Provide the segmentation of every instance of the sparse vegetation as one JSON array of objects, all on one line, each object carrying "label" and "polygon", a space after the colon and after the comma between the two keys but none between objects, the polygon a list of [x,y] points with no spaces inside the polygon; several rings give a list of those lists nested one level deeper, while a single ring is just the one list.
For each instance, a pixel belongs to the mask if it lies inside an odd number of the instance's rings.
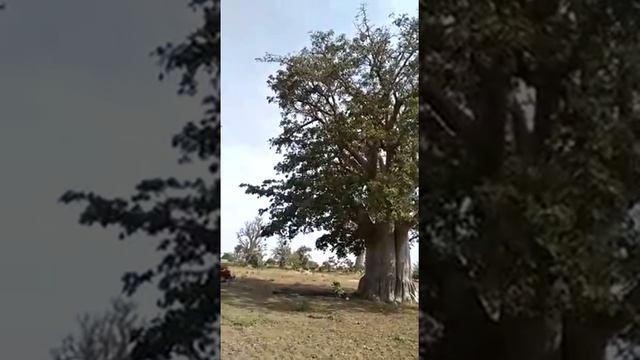
[{"label": "sparse vegetation", "polygon": [[346,294],[340,282],[336,281],[335,280],[332,284],[332,290],[335,295],[340,298],[345,297]]},{"label": "sparse vegetation", "polygon": [[[355,292],[360,277],[354,273],[324,272],[311,276],[296,271],[276,268],[249,269],[245,267],[231,267],[232,271],[238,275],[238,279],[230,286],[222,286],[222,338],[221,355],[223,359],[281,359],[283,353],[295,353],[299,359],[343,359],[366,360],[401,359],[418,359],[418,305],[391,306],[357,299],[336,298],[333,288],[340,289],[348,294]],[[312,291],[316,296],[306,295]],[[279,294],[273,294],[277,290],[281,290]],[[334,282],[340,286],[333,287]]]}]

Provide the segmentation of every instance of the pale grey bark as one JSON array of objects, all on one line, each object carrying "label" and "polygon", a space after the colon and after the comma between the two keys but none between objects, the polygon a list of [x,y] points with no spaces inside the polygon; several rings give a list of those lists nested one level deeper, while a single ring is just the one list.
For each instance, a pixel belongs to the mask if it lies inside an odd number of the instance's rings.
[{"label": "pale grey bark", "polygon": [[409,252],[409,240],[408,235],[409,227],[395,224],[377,224],[372,227],[370,235],[366,241],[365,273],[359,282],[358,293],[363,298],[388,302],[418,302],[418,289],[411,276],[411,264]]}]

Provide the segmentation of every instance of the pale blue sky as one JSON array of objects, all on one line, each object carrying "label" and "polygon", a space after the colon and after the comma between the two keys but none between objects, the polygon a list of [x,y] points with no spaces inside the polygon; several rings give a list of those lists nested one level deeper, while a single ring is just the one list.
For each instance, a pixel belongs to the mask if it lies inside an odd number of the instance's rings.
[{"label": "pale blue sky", "polygon": [[[254,59],[267,53],[284,54],[296,51],[309,44],[309,31],[334,29],[338,33],[352,34],[354,29],[354,19],[361,2],[340,0],[273,0],[267,1],[245,0],[222,0],[222,57],[221,61],[222,101],[222,229],[221,252],[231,252],[237,243],[236,233],[246,221],[257,215],[258,209],[267,205],[266,201],[246,194],[238,185],[243,182],[256,184],[275,175],[273,168],[278,158],[268,145],[267,140],[278,134],[279,111],[276,105],[266,103],[266,97],[271,93],[266,84],[266,78],[278,68],[274,64],[257,63]],[[391,13],[417,15],[417,0],[371,0],[366,3],[370,19],[375,25],[389,24],[388,18]],[[315,248],[316,233],[293,239],[292,248],[306,245]],[[333,254],[314,250],[311,256],[317,261],[322,261]],[[418,262],[418,247],[414,246],[411,252],[412,262]],[[268,248],[272,248],[277,240],[268,238]]]}]

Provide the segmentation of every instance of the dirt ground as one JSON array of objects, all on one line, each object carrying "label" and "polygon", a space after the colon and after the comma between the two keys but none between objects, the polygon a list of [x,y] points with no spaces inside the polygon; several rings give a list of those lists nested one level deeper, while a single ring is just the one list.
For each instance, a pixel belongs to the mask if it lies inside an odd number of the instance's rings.
[{"label": "dirt ground", "polygon": [[[418,359],[418,305],[395,306],[353,299],[344,299],[331,295],[331,284],[337,280],[348,294],[357,288],[358,278],[357,274],[321,273],[306,274],[295,271],[272,268],[262,269],[251,269],[231,266],[231,270],[237,277],[234,282],[222,284],[221,325],[222,360],[281,359],[351,359],[355,360],[376,359]],[[274,289],[283,293],[273,294]]]}]

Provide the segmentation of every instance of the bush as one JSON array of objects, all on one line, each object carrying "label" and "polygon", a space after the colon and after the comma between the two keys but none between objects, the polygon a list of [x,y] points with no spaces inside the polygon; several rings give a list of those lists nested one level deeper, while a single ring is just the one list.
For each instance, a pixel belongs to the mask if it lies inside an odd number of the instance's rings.
[{"label": "bush", "polygon": [[259,268],[264,266],[264,262],[262,256],[262,254],[257,252],[253,252],[255,253],[248,254],[246,257],[246,264],[250,265],[256,268]]},{"label": "bush", "polygon": [[221,260],[225,260],[230,262],[234,262],[236,259],[236,258],[233,253],[226,252],[221,256]]},{"label": "bush", "polygon": [[300,312],[304,312],[309,310],[311,306],[310,302],[306,299],[302,299],[296,302],[294,310]]},{"label": "bush", "polygon": [[266,260],[265,265],[269,266],[273,266],[277,264],[276,260],[272,258],[270,258]]},{"label": "bush", "polygon": [[307,265],[308,269],[311,270],[315,271],[318,270],[319,266],[320,265],[316,262],[312,260],[310,260]]},{"label": "bush", "polygon": [[346,295],[345,291],[341,285],[340,282],[334,281],[332,284],[332,290],[334,294],[338,297],[343,297]]}]

